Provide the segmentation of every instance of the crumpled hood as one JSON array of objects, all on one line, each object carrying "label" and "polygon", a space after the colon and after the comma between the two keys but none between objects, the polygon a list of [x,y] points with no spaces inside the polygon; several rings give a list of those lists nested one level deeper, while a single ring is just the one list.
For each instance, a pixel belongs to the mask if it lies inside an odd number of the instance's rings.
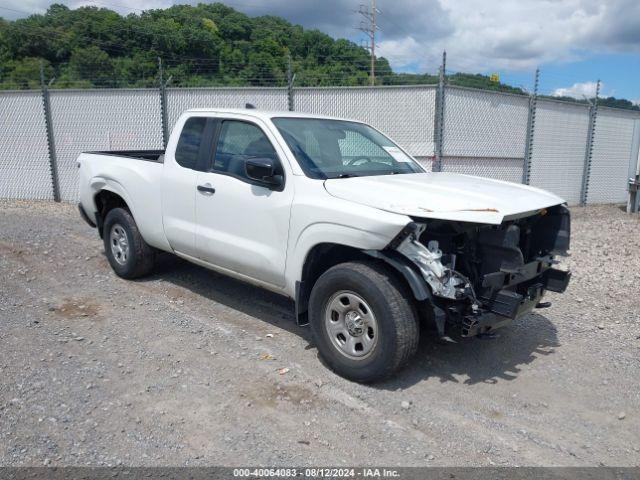
[{"label": "crumpled hood", "polygon": [[454,173],[440,172],[359,177],[325,180],[325,187],[329,194],[336,197],[395,213],[419,217],[489,224],[500,224],[505,218],[514,217],[540,209],[563,203],[563,199],[549,192],[532,187],[508,182]]}]

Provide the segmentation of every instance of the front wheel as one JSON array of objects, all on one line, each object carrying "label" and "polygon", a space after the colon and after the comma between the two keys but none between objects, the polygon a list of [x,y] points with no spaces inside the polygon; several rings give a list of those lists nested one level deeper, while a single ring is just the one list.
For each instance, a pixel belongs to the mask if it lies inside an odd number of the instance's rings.
[{"label": "front wheel", "polygon": [[320,355],[329,366],[341,376],[359,382],[370,382],[390,375],[404,365],[416,353],[419,337],[419,327],[415,310],[408,289],[389,268],[381,264],[363,261],[339,264],[326,271],[317,281],[312,290],[309,307],[310,323]]}]

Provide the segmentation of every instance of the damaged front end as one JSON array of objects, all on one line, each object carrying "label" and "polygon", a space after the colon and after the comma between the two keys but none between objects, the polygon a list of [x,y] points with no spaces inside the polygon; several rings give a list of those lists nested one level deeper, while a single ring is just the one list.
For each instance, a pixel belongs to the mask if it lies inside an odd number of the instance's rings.
[{"label": "damaged front end", "polygon": [[566,205],[557,205],[523,217],[503,221],[500,226],[436,220],[415,219],[387,246],[410,260],[428,286],[431,294],[429,305],[441,338],[448,338],[446,331],[455,328],[461,336],[467,337],[490,332],[529,312],[536,306],[542,307],[541,300],[545,291],[565,292],[571,273],[554,268],[556,255],[565,255],[569,248],[570,228],[570,214]]}]

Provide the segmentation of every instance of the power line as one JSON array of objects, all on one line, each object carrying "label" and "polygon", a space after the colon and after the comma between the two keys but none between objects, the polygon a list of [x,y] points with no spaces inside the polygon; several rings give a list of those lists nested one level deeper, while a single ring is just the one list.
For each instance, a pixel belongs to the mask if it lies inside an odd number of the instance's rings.
[{"label": "power line", "polygon": [[16,13],[20,13],[30,15],[34,15],[37,13],[32,12],[28,12],[21,10],[11,8],[0,6],[0,9],[13,12]]}]

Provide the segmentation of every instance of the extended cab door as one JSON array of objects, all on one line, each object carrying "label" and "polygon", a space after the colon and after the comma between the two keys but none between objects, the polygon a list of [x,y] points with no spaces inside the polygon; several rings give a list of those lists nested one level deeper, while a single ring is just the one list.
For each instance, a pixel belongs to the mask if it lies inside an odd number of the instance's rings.
[{"label": "extended cab door", "polygon": [[215,121],[211,117],[191,116],[186,119],[182,126],[178,123],[167,147],[163,170],[162,197],[163,224],[166,237],[174,251],[191,256],[196,256],[195,238],[196,232],[196,223],[195,208],[197,175],[199,170],[203,170],[208,166],[212,150],[212,143]]},{"label": "extended cab door", "polygon": [[[283,162],[284,154],[270,132],[257,123],[245,119],[219,118],[216,122],[213,157],[208,171],[200,172],[197,179],[196,210],[196,247],[199,258],[218,267],[279,287],[284,286],[284,276],[291,204],[293,197],[293,182],[287,182]],[[273,159],[277,173],[283,176],[283,185],[274,190],[248,178],[245,171],[245,160],[252,157]]]}]

